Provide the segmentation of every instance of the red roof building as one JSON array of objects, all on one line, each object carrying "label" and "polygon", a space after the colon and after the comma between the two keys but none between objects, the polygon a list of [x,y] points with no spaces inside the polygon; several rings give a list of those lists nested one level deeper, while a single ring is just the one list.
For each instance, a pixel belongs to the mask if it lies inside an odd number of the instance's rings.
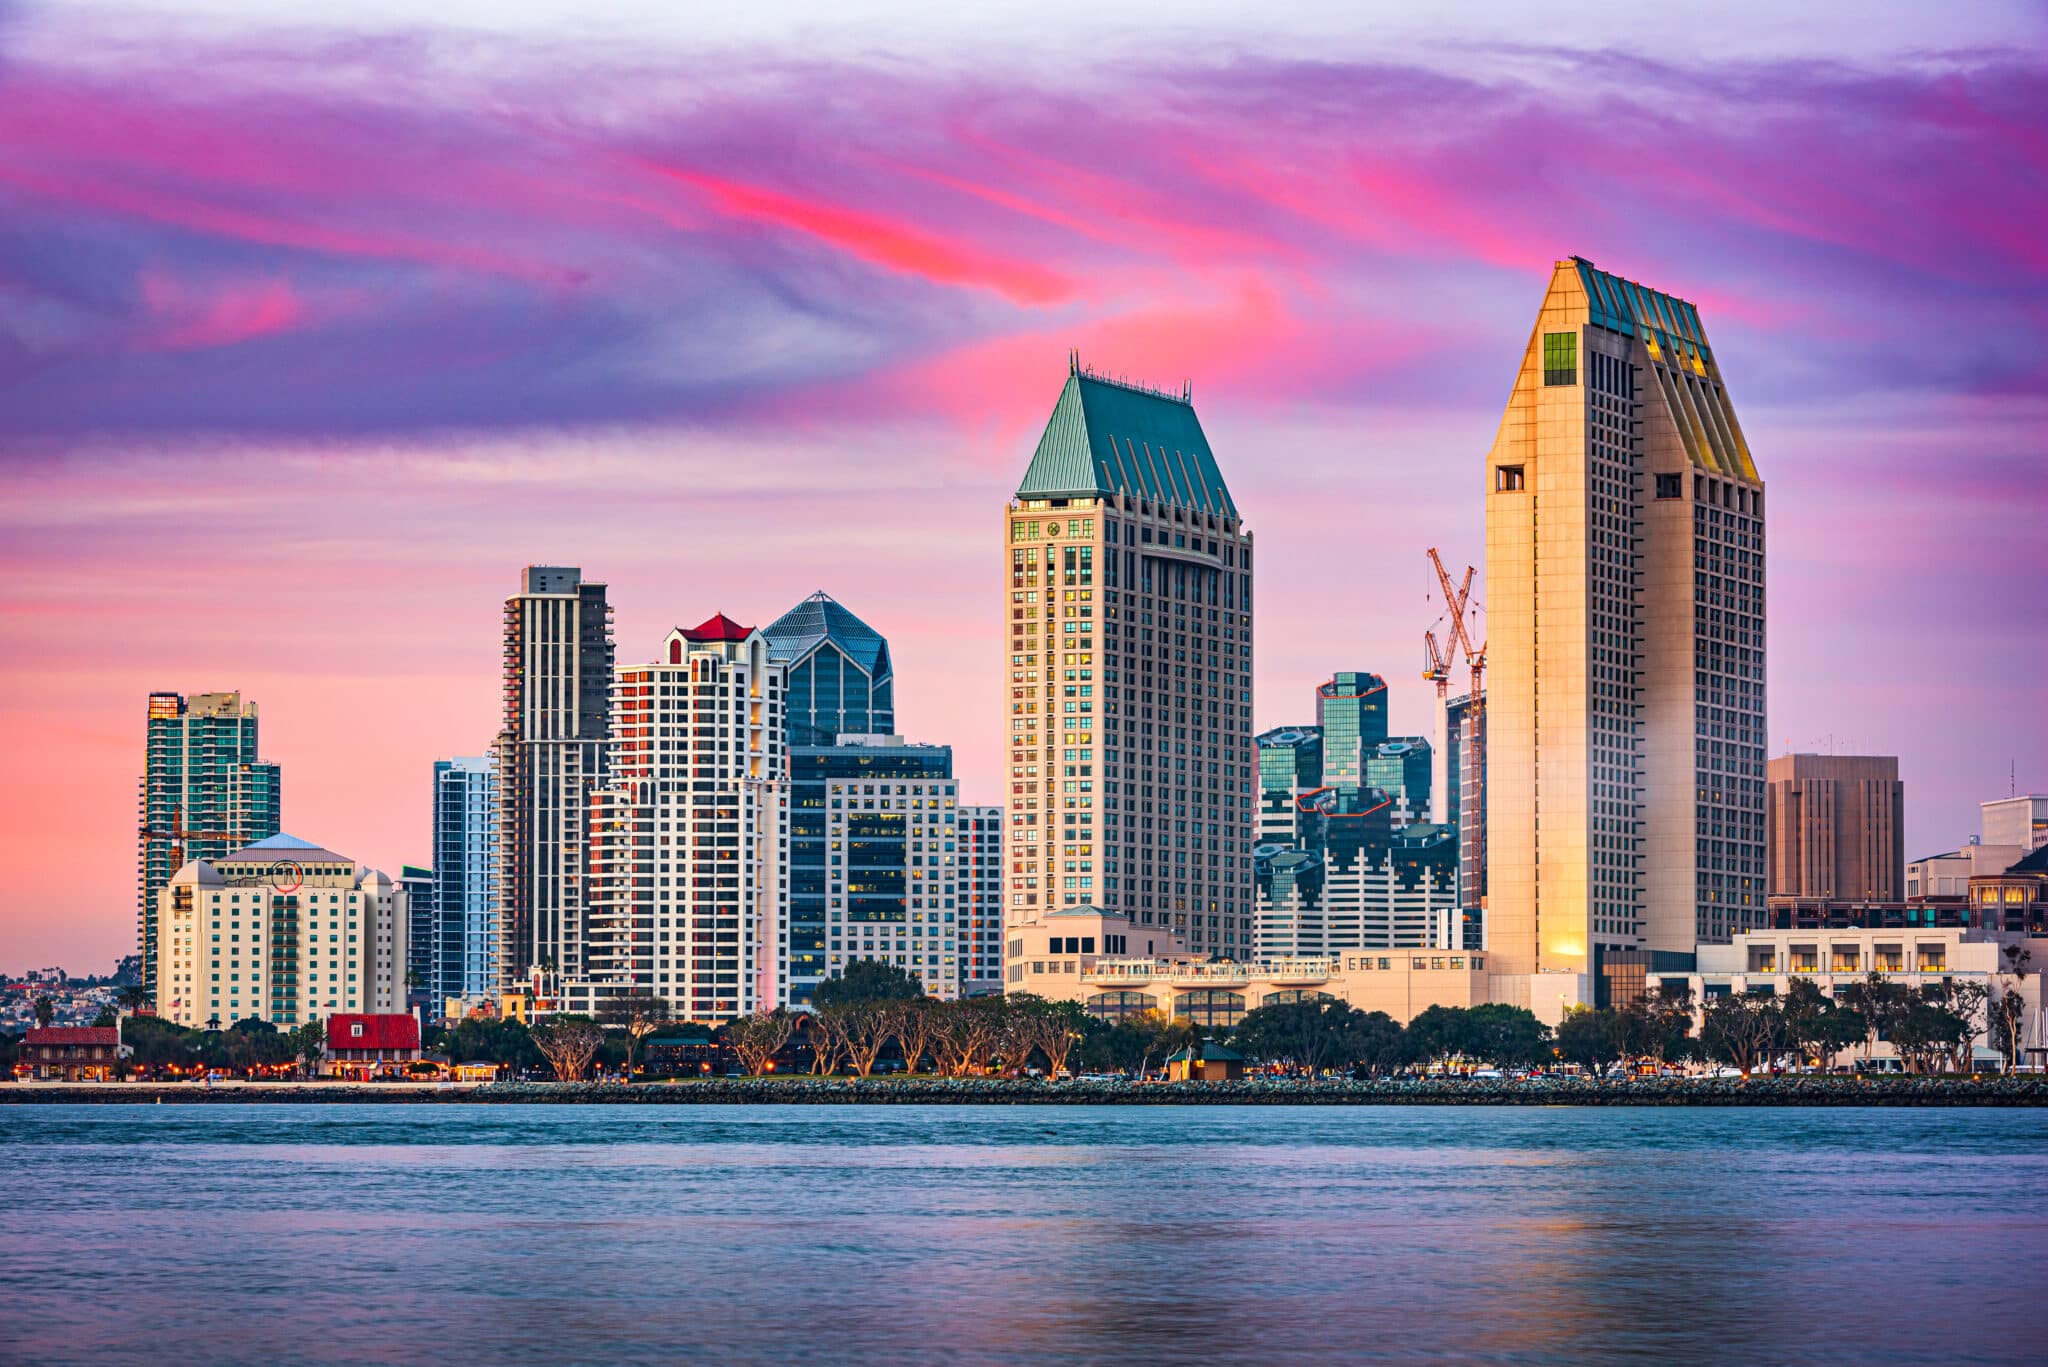
[{"label": "red roof building", "polygon": [[327,1017],[327,1042],[324,1072],[331,1076],[371,1076],[403,1072],[404,1065],[418,1060],[421,1055],[420,1022],[411,1014],[378,1014],[338,1013]]},{"label": "red roof building", "polygon": [[694,629],[684,629],[682,635],[694,642],[744,642],[751,634],[752,629],[736,622],[720,612]]},{"label": "red roof building", "polygon": [[16,1071],[35,1079],[76,1081],[109,1079],[122,1050],[119,1026],[105,1027],[31,1027],[23,1038]]}]

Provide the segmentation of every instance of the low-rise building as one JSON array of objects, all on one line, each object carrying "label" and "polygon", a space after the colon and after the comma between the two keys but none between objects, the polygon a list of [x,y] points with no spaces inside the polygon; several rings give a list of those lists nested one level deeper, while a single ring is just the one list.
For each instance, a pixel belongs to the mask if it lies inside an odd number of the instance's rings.
[{"label": "low-rise building", "polygon": [[1211,1041],[1204,1041],[1197,1045],[1186,1046],[1166,1059],[1169,1081],[1240,1081],[1244,1074],[1244,1059],[1242,1055]]},{"label": "low-rise building", "polygon": [[2010,844],[1992,845],[1974,841],[1960,849],[1908,861],[1905,871],[1905,898],[1910,901],[1953,900],[1959,904],[1967,897],[1969,881],[1973,876],[2001,872],[2028,853],[2024,847]]},{"label": "low-rise building", "polygon": [[2037,936],[2048,935],[2048,846],[2041,846],[2000,872],[1976,875],[1969,880],[1969,900],[1977,921],[1984,929]]},{"label": "low-rise building", "polygon": [[1197,961],[1166,928],[1133,924],[1128,918],[1096,908],[1068,908],[1009,930],[1006,990],[1078,1002],[1092,1015],[1108,1020],[1154,1011],[1212,1030],[1232,1029],[1253,1008],[1303,1000],[1334,999],[1366,1012],[1379,1011],[1404,1024],[1432,1004],[1466,1008],[1490,1000],[1485,954],[1436,950],[1361,951],[1314,957]]},{"label": "low-rise building", "polygon": [[113,1026],[58,1026],[29,1028],[24,1037],[16,1066],[18,1074],[35,1080],[102,1081],[113,1078],[117,1062],[126,1052],[118,1022]]},{"label": "low-rise building", "polygon": [[402,1075],[409,1064],[421,1061],[421,1035],[419,1019],[412,1014],[388,1013],[338,1013],[327,1017],[327,1041],[320,1070],[323,1076],[358,1079]]}]

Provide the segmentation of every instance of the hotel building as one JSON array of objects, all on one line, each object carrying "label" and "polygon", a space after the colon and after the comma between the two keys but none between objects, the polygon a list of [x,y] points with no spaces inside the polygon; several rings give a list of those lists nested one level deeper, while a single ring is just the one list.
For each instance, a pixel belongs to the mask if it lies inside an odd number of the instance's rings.
[{"label": "hotel building", "polygon": [[564,1009],[594,1011],[605,998],[630,992],[661,996],[682,1019],[704,1021],[743,1015],[787,1001],[785,969],[788,766],[782,710],[784,672],[762,634],[719,614],[695,628],[670,631],[655,662],[619,668],[612,698],[613,726],[608,781],[589,795],[589,921],[584,973],[564,984]]},{"label": "hotel building", "polygon": [[525,984],[537,975],[584,976],[585,824],[588,792],[605,779],[614,652],[611,611],[603,584],[585,582],[578,568],[531,566],[522,571],[521,591],[505,601],[503,645],[503,723],[495,748],[499,787],[498,828],[501,987]]},{"label": "hotel building", "polygon": [[1490,970],[1507,980],[1552,973],[1576,976],[1577,984],[1500,984],[1509,1001],[1586,1000],[1602,952],[1620,950],[1687,952],[1761,923],[1765,914],[1764,767],[1764,490],[1696,307],[1573,259],[1556,264],[1485,469],[1489,632],[1486,912]]},{"label": "hotel building", "polygon": [[1187,393],[1168,394],[1085,372],[1075,359],[1034,455],[1005,513],[1009,685],[1006,920],[1020,924],[1065,908],[1092,905],[1182,933],[1194,953],[1242,956],[1252,943],[1252,546]]},{"label": "hotel building", "polygon": [[176,1025],[226,1027],[251,1016],[284,1030],[337,1012],[396,1013],[404,1011],[409,911],[405,894],[388,876],[315,844],[280,834],[212,860],[191,860],[174,875],[159,896],[157,1014]]},{"label": "hotel building", "polygon": [[148,696],[145,767],[139,794],[138,944],[142,985],[156,985],[157,918],[161,890],[181,867],[193,860],[216,859],[280,831],[280,772],[277,765],[258,760],[258,707],[235,692],[184,695],[159,691]]}]

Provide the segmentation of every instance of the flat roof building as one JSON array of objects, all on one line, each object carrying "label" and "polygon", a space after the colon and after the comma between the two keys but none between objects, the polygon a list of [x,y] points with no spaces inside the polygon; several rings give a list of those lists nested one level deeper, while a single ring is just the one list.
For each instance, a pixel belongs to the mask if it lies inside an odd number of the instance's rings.
[{"label": "flat roof building", "polygon": [[1891,900],[1905,896],[1903,847],[1904,802],[1897,757],[1791,754],[1772,758],[1766,769],[1765,805],[1770,896]]}]

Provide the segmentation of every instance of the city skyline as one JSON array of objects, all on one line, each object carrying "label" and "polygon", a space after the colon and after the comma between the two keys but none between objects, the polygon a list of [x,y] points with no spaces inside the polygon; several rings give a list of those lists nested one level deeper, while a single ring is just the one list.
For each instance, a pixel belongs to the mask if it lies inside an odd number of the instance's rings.
[{"label": "city skyline", "polygon": [[[1168,97],[1119,88],[1103,65],[969,82],[950,30],[888,61],[823,44],[812,59],[841,74],[850,167],[808,144],[800,78],[762,56],[685,107],[618,44],[583,35],[579,62],[621,77],[607,119],[544,74],[525,26],[511,23],[468,62],[386,18],[401,77],[376,93],[337,73],[282,93],[346,32],[261,65],[275,30],[215,21],[97,44],[107,22],[32,6],[1,19],[15,95],[0,113],[0,203],[22,230],[0,249],[0,385],[7,393],[0,655],[10,693],[6,958],[90,970],[134,949],[133,795],[148,692],[238,691],[263,706],[263,757],[291,771],[282,821],[383,870],[431,861],[417,790],[438,756],[481,753],[495,733],[499,608],[520,565],[574,565],[611,586],[619,640],[648,642],[716,607],[756,624],[822,588],[888,636],[911,738],[954,746],[964,803],[1002,792],[1001,659],[987,509],[1014,486],[1067,357],[1175,391],[1186,379],[1261,550],[1253,731],[1300,720],[1297,697],[1336,669],[1384,674],[1395,734],[1429,731],[1418,636],[1436,617],[1424,547],[1484,566],[1480,469],[1547,266],[1575,253],[1700,304],[1772,486],[1769,728],[1764,748],[1899,755],[1909,858],[1955,847],[1976,829],[1978,801],[2043,786],[2048,734],[2037,703],[2048,621],[2028,571],[2048,509],[2038,470],[2045,324],[2040,125],[2048,106],[2039,17],[1990,6],[1950,33],[1887,16],[1838,53],[1788,30],[1739,51],[1636,64],[1637,92],[1600,73],[1597,46],[1567,31],[1547,56],[1499,46],[1443,56],[1407,29],[1381,55],[1338,43],[1317,66],[1277,63],[1252,37],[1211,25]],[[434,84],[529,97],[527,125],[447,108]],[[1359,591],[1333,626],[1326,589],[1338,561]],[[91,280],[61,262],[85,240],[104,264]],[[184,63],[211,74],[174,98],[162,76]],[[1384,109],[1388,122],[1360,143],[1346,123]]]}]

